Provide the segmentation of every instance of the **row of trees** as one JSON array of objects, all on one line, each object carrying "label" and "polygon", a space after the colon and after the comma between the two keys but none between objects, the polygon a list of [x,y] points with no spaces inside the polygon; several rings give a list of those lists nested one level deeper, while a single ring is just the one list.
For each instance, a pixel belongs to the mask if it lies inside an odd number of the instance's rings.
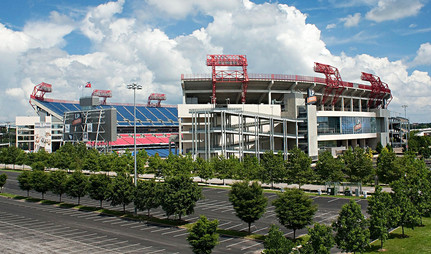
[{"label": "row of trees", "polygon": [[23,190],[27,191],[27,197],[31,189],[41,193],[44,200],[44,194],[50,191],[59,196],[60,202],[64,194],[78,199],[78,206],[80,203],[80,199],[88,194],[89,198],[99,201],[101,209],[104,201],[109,201],[111,206],[121,205],[124,213],[127,205],[133,203],[138,210],[147,212],[150,217],[150,210],[161,206],[168,217],[173,215],[181,220],[181,216],[193,213],[196,202],[203,197],[201,192],[201,188],[195,183],[189,175],[180,175],[169,177],[163,182],[156,182],[154,179],[149,181],[139,181],[136,188],[133,182],[133,178],[128,174],[121,173],[112,178],[104,174],[93,174],[88,177],[79,170],[74,171],[70,176],[65,171],[59,170],[49,173],[39,170],[25,171],[18,176],[19,187]]},{"label": "row of trees", "polygon": [[[268,151],[262,155],[260,161],[254,156],[247,156],[241,161],[234,156],[227,158],[222,156],[213,158],[209,161],[199,158],[194,161],[190,155],[180,156],[170,154],[166,159],[162,159],[158,154],[149,157],[143,149],[137,155],[137,165],[138,173],[154,173],[159,177],[167,177],[181,173],[193,173],[205,180],[215,177],[221,179],[258,180],[267,184],[280,183],[298,184],[301,188],[303,184],[312,182],[316,180],[321,182],[346,180],[357,181],[369,181],[374,174],[370,153],[359,147],[354,150],[348,150],[338,158],[333,158],[329,151],[321,154],[315,170],[311,168],[311,159],[301,150],[297,148],[290,150],[288,160],[284,160],[282,153],[275,153]],[[0,163],[30,165],[34,168],[41,169],[48,167],[63,169],[96,171],[114,171],[120,173],[133,173],[134,158],[128,150],[122,155],[115,153],[103,154],[94,149],[87,149],[84,143],[75,145],[67,143],[58,150],[51,154],[41,150],[35,153],[26,153],[15,147],[4,148],[0,150]]]}]

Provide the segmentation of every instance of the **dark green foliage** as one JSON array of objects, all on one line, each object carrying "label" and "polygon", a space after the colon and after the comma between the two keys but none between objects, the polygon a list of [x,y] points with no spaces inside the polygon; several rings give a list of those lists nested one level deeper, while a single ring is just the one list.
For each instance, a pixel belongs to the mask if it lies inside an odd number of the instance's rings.
[{"label": "dark green foliage", "polygon": [[374,174],[374,169],[372,164],[372,160],[369,154],[361,147],[357,147],[352,151],[350,147],[345,151],[341,158],[342,158],[345,164],[345,173],[349,178],[350,181],[355,182],[368,182]]},{"label": "dark green foliage", "polygon": [[63,193],[66,193],[66,189],[67,179],[68,177],[66,172],[62,170],[56,170],[58,171],[51,172],[49,176],[49,188],[52,193],[59,195],[59,201],[61,202]]},{"label": "dark green foliage", "polygon": [[7,177],[8,176],[4,173],[0,175],[0,192],[2,192],[3,188],[3,187],[6,183]]},{"label": "dark green foliage", "polygon": [[137,154],[137,170],[138,174],[142,174],[145,173],[145,166],[147,162],[149,157],[146,151],[144,150],[139,150]]},{"label": "dark green foliage", "polygon": [[377,159],[377,162],[376,173],[380,182],[386,183],[390,183],[395,180],[397,180],[401,177],[401,173],[399,171],[400,167],[398,166],[399,162],[399,159],[397,159],[396,155],[393,151],[391,152],[386,148],[382,148],[382,149]]},{"label": "dark green foliage", "polygon": [[31,179],[31,172],[29,171],[25,171],[21,173],[17,178],[20,189],[23,190],[27,191],[27,197],[29,197],[29,192],[32,188]]},{"label": "dark green foliage", "polygon": [[112,206],[121,205],[123,206],[123,211],[125,214],[125,207],[133,201],[135,192],[135,187],[133,182],[133,178],[128,174],[122,173],[118,173],[116,177],[113,179],[112,184],[112,189],[111,194],[108,200],[110,200]]},{"label": "dark green foliage", "polygon": [[240,169],[241,165],[238,159],[234,156],[232,156],[228,158],[227,159],[222,156],[218,156],[220,157],[213,157],[211,161],[211,163],[214,169],[215,177],[216,177],[223,180],[223,185],[225,180],[226,179],[232,179]]},{"label": "dark green foliage", "polygon": [[364,252],[369,245],[369,241],[370,233],[368,227],[368,223],[364,216],[361,212],[361,207],[354,200],[350,200],[349,204],[345,204],[342,208],[336,221],[331,225],[336,233],[335,236],[335,242],[337,243],[337,247],[344,251],[349,252]]},{"label": "dark green foliage", "polygon": [[308,225],[312,223],[314,215],[317,210],[317,206],[313,205],[313,201],[308,197],[304,194],[304,192],[298,189],[287,189],[284,193],[278,194],[278,198],[272,203],[275,207],[275,211],[280,223],[287,228],[293,230],[294,234],[293,238],[296,239],[296,230],[301,229]]},{"label": "dark green foliage", "polygon": [[193,213],[197,201],[202,198],[201,188],[187,175],[176,175],[178,176],[169,177],[164,185],[163,195],[163,199],[161,204],[162,208],[165,212],[168,217],[172,215],[178,216],[181,221],[181,215],[188,215]]},{"label": "dark green foliage", "polygon": [[76,198],[78,198],[78,206],[80,203],[80,198],[85,196],[87,194],[88,190],[88,186],[89,182],[88,181],[88,177],[82,173],[83,172],[79,170],[75,170],[68,179],[66,185],[66,194],[71,197]]},{"label": "dark green foliage", "polygon": [[31,181],[32,189],[42,194],[42,199],[44,199],[44,194],[48,191],[50,186],[49,177],[48,173],[44,172],[46,171],[37,170],[36,171],[32,171],[31,176]]},{"label": "dark green foliage", "polygon": [[86,154],[85,158],[83,159],[82,170],[88,171],[91,172],[95,172],[100,171],[99,165],[98,162],[99,152],[95,149],[89,149]]},{"label": "dark green foliage", "polygon": [[262,168],[256,156],[249,155],[245,155],[243,159],[242,165],[242,169],[238,172],[238,179],[249,180],[259,179],[259,174],[262,170]]},{"label": "dark green foliage", "polygon": [[292,241],[284,237],[283,233],[278,227],[273,224],[270,228],[268,234],[265,238],[264,244],[264,248],[263,253],[266,254],[290,254],[295,245]]},{"label": "dark green foliage", "polygon": [[134,204],[137,209],[142,211],[147,210],[147,215],[150,216],[150,210],[157,208],[161,205],[163,194],[163,190],[162,183],[157,182],[153,179],[147,181],[138,181],[137,187],[135,191]]},{"label": "dark green foliage", "polygon": [[315,254],[329,254],[331,249],[335,244],[334,238],[332,234],[332,228],[329,226],[323,224],[315,223],[313,228],[308,228],[308,234],[310,237],[306,244],[300,249],[300,253]]},{"label": "dark green foliage", "polygon": [[39,161],[35,161],[37,162],[32,163],[31,167],[33,171],[43,171],[45,170],[45,166],[46,166],[44,162]]},{"label": "dark green foliage", "polygon": [[103,201],[107,200],[111,195],[112,190],[111,179],[108,175],[104,174],[92,174],[89,178],[88,195],[89,193],[90,198],[97,200],[100,202],[100,208],[103,208]]},{"label": "dark green foliage", "polygon": [[399,218],[398,225],[402,227],[402,235],[405,236],[404,229],[406,227],[413,229],[420,224],[420,214],[418,210],[415,206],[412,201],[411,191],[411,186],[405,178],[400,179],[391,183],[392,192],[393,190],[392,197],[393,201],[399,209],[399,214],[397,217]]},{"label": "dark green foliage", "polygon": [[157,152],[154,156],[149,157],[148,162],[149,170],[154,173],[156,177],[162,177],[166,174],[165,171],[165,167],[167,167],[166,162],[163,160],[161,158]]},{"label": "dark green foliage", "polygon": [[323,181],[324,182],[339,182],[343,180],[344,173],[343,175],[344,164],[343,161],[339,158],[334,158],[331,153],[330,151],[324,151],[323,153],[319,154],[318,159],[318,161],[316,165],[316,172],[318,176],[319,180]]},{"label": "dark green foliage", "polygon": [[273,151],[267,151],[262,155],[261,164],[261,171],[259,174],[259,178],[262,183],[270,183],[273,189],[273,183],[279,183],[284,181],[287,173],[284,164],[284,160],[282,152],[280,151],[276,154],[273,153]]},{"label": "dark green foliage", "polygon": [[205,180],[206,181],[214,177],[214,170],[212,166],[212,164],[200,157],[198,157],[194,163],[194,173],[197,174],[200,178]]},{"label": "dark green foliage", "polygon": [[189,231],[189,236],[186,238],[191,246],[193,253],[200,254],[207,254],[211,253],[213,248],[218,244],[218,240],[219,236],[216,232],[218,224],[218,220],[209,221],[205,216],[201,215],[199,219],[193,225]]},{"label": "dark green foliage", "polygon": [[392,203],[392,199],[389,193],[383,192],[381,186],[376,186],[374,194],[369,198],[367,212],[369,216],[370,231],[371,239],[380,239],[381,244],[381,248],[383,248],[383,244],[389,236],[389,231],[392,225],[392,216],[393,210]]},{"label": "dark green foliage", "polygon": [[376,146],[376,151],[379,155],[380,154],[383,148],[383,146],[381,142],[378,142]]},{"label": "dark green foliage", "polygon": [[302,185],[312,180],[314,176],[314,172],[311,167],[312,159],[299,148],[296,147],[289,151],[288,160],[286,164],[287,174],[287,183],[294,183],[298,184],[299,190]]},{"label": "dark green foliage", "polygon": [[264,196],[262,187],[256,182],[252,182],[250,185],[248,181],[244,181],[240,182],[233,183],[230,193],[229,191],[229,200],[232,204],[236,214],[236,216],[248,224],[248,228],[249,235],[251,232],[251,224],[262,217],[265,211],[267,204],[267,198]]}]

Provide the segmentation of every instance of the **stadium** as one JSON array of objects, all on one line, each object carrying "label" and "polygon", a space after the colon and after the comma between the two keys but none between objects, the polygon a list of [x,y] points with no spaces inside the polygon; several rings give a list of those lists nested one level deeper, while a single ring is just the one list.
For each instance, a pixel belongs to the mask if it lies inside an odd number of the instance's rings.
[{"label": "stadium", "polygon": [[[171,151],[181,154],[191,153],[194,158],[201,157],[206,159],[221,155],[227,157],[233,155],[241,158],[247,154],[259,156],[267,151],[281,151],[287,159],[289,150],[296,146],[304,150],[309,156],[316,158],[320,151],[330,149],[334,155],[350,146],[375,147],[379,142],[384,146],[390,143],[389,128],[390,113],[387,107],[392,98],[390,88],[376,76],[368,73],[358,73],[365,84],[360,84],[343,81],[337,68],[325,64],[315,63],[314,70],[320,77],[277,74],[258,74],[248,73],[246,55],[207,55],[206,64],[211,69],[211,73],[202,75],[181,74],[181,83],[183,103],[177,106],[168,106],[160,104],[165,98],[163,94],[153,94],[146,105],[136,104],[136,141],[139,148],[165,156]],[[95,90],[91,99],[92,103],[85,106],[76,101],[68,101],[45,98],[46,93],[53,91],[50,84],[42,83],[35,87],[30,97],[30,103],[39,116],[31,118],[17,117],[17,145],[28,150],[38,150],[40,139],[34,138],[38,128],[48,128],[50,140],[50,148],[45,150],[55,151],[65,141],[86,141],[88,145],[106,149],[119,150],[132,147],[134,140],[134,128],[133,104],[109,103],[105,100],[113,95],[109,91]],[[95,117],[91,120],[92,126],[82,127],[82,133],[68,140],[64,130],[69,130],[67,114],[102,109],[112,109],[116,111],[114,127],[105,129],[97,127],[99,131],[111,132],[116,136],[107,139],[100,135],[82,135],[89,130],[94,131],[97,120],[100,124],[105,120]],[[156,99],[158,103],[150,103]]]}]

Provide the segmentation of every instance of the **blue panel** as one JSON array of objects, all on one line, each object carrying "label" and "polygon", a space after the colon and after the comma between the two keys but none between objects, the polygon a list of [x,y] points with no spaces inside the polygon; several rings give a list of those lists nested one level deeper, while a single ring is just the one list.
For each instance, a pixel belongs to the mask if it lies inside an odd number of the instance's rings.
[{"label": "blue panel", "polygon": [[157,117],[152,114],[148,109],[147,107],[139,107],[139,111],[140,111],[149,119],[153,121],[158,121]]}]

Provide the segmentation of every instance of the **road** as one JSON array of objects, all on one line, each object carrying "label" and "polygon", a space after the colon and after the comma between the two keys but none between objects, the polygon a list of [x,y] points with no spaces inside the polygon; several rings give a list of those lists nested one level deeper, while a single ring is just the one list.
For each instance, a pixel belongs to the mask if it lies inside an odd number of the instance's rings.
[{"label": "road", "polygon": [[[12,238],[22,235],[30,249],[35,251],[38,243],[45,243],[60,244],[61,253],[72,253],[76,251],[72,248],[82,242],[82,247],[87,251],[96,252],[109,250],[115,253],[123,253],[129,250],[126,246],[131,245],[130,250],[138,253],[156,251],[162,253],[192,253],[186,240],[187,232],[184,228],[166,227],[131,221],[113,217],[99,215],[95,213],[59,208],[57,207],[1,198],[0,205],[0,239],[11,244],[12,253],[30,253],[14,248],[14,241],[8,238],[12,228],[21,233],[12,234]],[[237,218],[228,198],[228,189],[203,188],[204,199],[198,202],[193,215],[185,216],[184,219],[193,222],[202,214],[211,219],[218,219],[220,229],[247,230],[249,226]],[[331,197],[315,196],[312,201],[319,206],[314,221],[329,224],[335,219],[342,205],[349,201],[345,199]],[[249,240],[230,237],[220,237],[220,244],[215,248],[214,253],[252,253],[259,252],[263,247],[262,243]],[[269,200],[269,204],[263,217],[251,226],[253,233],[266,234],[271,224],[276,224],[284,231],[285,235],[291,237],[294,231],[286,229],[279,224],[271,202],[278,196],[274,193],[265,193]],[[4,191],[10,193],[26,196],[26,192],[20,190],[16,178],[19,173],[5,171],[9,175]],[[98,206],[98,202],[87,198],[82,198],[81,203],[92,206]],[[163,211],[156,208],[151,214],[161,218],[165,218]],[[365,215],[367,200],[357,200]],[[21,221],[38,221],[40,226],[31,229],[31,223],[22,223]],[[46,199],[58,200],[57,196],[47,192]],[[64,197],[63,201],[71,203],[76,202],[73,198]],[[64,234],[50,233],[51,225],[56,230]],[[306,229],[297,231],[297,235],[306,234]],[[34,197],[40,197],[40,193],[33,192],[29,194]],[[127,206],[128,211],[133,211],[133,206]],[[122,207],[111,207],[111,209],[122,210]],[[92,245],[91,237],[97,237]],[[72,234],[77,236],[70,238],[67,234]],[[60,238],[52,240],[52,235]],[[114,240],[103,241],[105,238]],[[47,253],[44,251],[32,253]],[[62,228],[68,229],[63,233]],[[86,232],[81,235],[77,232]],[[18,240],[17,245],[23,241]],[[103,247],[107,243],[107,248]],[[70,245],[71,249],[66,248]]]}]

